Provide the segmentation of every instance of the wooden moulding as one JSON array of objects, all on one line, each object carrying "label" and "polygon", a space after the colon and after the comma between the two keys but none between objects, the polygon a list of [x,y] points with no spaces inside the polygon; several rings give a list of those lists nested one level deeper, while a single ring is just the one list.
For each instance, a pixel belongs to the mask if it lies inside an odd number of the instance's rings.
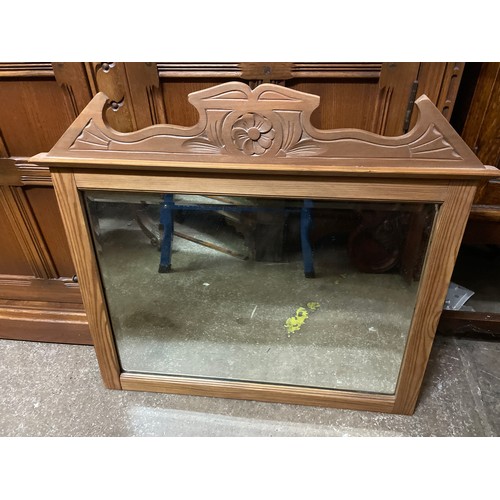
[{"label": "wooden moulding", "polygon": [[32,162],[28,164],[28,158],[20,157],[12,157],[10,158],[0,158],[0,185],[11,186],[51,186],[52,184],[49,168],[46,166],[37,165]]},{"label": "wooden moulding", "polygon": [[[360,180],[348,179],[318,178],[313,181],[302,176],[281,176],[277,177],[255,176],[233,176],[185,175],[159,174],[158,172],[122,173],[102,171],[83,171],[74,173],[76,185],[80,189],[119,189],[123,191],[150,191],[153,185],[157,192],[185,193],[190,192],[206,195],[216,195],[222,193],[234,196],[253,196],[310,197],[318,199],[347,200],[354,198],[365,201],[374,201],[382,199],[393,201],[421,201],[436,202],[444,201],[450,181],[438,181],[434,183],[413,180],[408,182],[391,180],[383,181],[372,179],[367,180],[365,184],[369,189],[360,190]],[[262,183],[266,184],[267,195],[262,192]]]},{"label": "wooden moulding", "polygon": [[91,333],[104,383],[108,388],[117,389],[121,388],[119,377],[120,371],[118,356],[111,329],[105,302],[98,268],[92,246],[91,238],[87,228],[80,197],[75,185],[73,175],[69,173],[54,175],[53,181],[56,194],[76,271]]},{"label": "wooden moulding", "polygon": [[72,304],[77,304],[81,303],[78,284],[71,282],[70,278],[48,279],[40,279],[33,276],[2,275],[0,278],[0,299],[13,300],[18,300],[51,301]]},{"label": "wooden moulding", "polygon": [[50,62],[28,63],[19,62],[3,63],[0,63],[0,79],[5,78],[49,78],[54,76],[54,71]]},{"label": "wooden moulding", "polygon": [[218,397],[236,399],[245,399],[272,402],[300,404],[314,406],[321,406],[384,412],[392,412],[395,399],[393,395],[368,394],[346,391],[297,387],[247,382],[193,379],[182,377],[128,373],[122,373],[121,378],[122,389],[131,390]]},{"label": "wooden moulding", "polygon": [[[107,387],[337,407],[409,414],[414,411],[453,268],[477,186],[498,174],[498,170],[484,167],[426,97],[417,100],[420,116],[414,129],[400,137],[382,137],[368,132],[348,129],[331,131],[313,129],[308,120],[318,102],[319,97],[264,83],[253,90],[242,83],[232,82],[191,94],[190,101],[200,112],[200,123],[191,128],[168,125],[155,125],[136,132],[120,133],[111,129],[102,117],[107,96],[100,94],[96,96],[49,153],[37,155],[32,161],[50,166],[56,192],[77,273],[103,378]],[[121,370],[80,192],[85,189],[304,198],[335,200],[390,201],[440,204],[422,274],[415,307],[395,394],[388,395],[232,381],[126,373]]]},{"label": "wooden moulding", "polygon": [[464,182],[457,181],[451,183],[446,199],[440,209],[434,225],[423,271],[419,286],[416,303],[396,391],[395,413],[411,414],[415,407],[429,357],[442,309],[471,206],[475,193],[476,188]]},{"label": "wooden moulding", "polygon": [[[26,301],[20,300],[0,300],[0,337],[6,339],[79,344],[90,345],[92,341],[85,312],[80,304]],[[68,336],[68,327],[72,332]]]},{"label": "wooden moulding", "polygon": [[382,67],[382,63],[307,63],[268,62],[218,63],[163,63],[157,63],[157,70],[160,78],[191,78],[202,77],[207,78],[211,77],[218,78],[242,78],[248,80],[285,80],[293,78],[379,78]]},{"label": "wooden moulding", "polygon": [[439,329],[440,333],[444,334],[491,338],[493,336],[500,337],[500,313],[479,312],[457,311],[450,311],[444,310],[440,320]]},{"label": "wooden moulding", "polygon": [[39,154],[31,160],[41,164],[75,166],[82,169],[99,167],[127,169],[194,170],[240,173],[256,172],[268,174],[341,175],[396,177],[430,177],[461,178],[492,177],[497,175],[482,164],[425,95],[415,101],[420,114],[415,127],[405,135],[397,137],[386,137],[355,129],[321,130],[314,128],[310,122],[311,113],[319,106],[319,97],[272,84],[262,84],[253,90],[241,82],[231,82],[190,94],[189,100],[199,112],[200,120],[193,128],[159,124],[135,132],[121,133],[109,128],[105,118],[107,98],[102,92],[96,95],[48,154]]}]

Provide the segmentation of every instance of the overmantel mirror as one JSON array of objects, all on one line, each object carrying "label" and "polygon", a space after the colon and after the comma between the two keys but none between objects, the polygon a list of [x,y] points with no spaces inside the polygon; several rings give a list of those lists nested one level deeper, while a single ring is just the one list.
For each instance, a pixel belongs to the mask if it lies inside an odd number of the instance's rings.
[{"label": "overmantel mirror", "polygon": [[482,165],[427,97],[418,99],[419,119],[414,129],[401,137],[385,137],[355,129],[319,130],[310,125],[310,115],[319,104],[320,97],[265,83],[253,89],[242,83],[231,82],[190,94],[189,100],[199,112],[199,123],[192,128],[161,124],[128,134],[112,130],[103,119],[108,97],[98,93],[50,152],[37,155],[33,161],[49,165],[78,276],[102,376],[107,388],[152,391],[337,407],[409,414],[414,411],[451,275],[476,187],[498,171]]}]

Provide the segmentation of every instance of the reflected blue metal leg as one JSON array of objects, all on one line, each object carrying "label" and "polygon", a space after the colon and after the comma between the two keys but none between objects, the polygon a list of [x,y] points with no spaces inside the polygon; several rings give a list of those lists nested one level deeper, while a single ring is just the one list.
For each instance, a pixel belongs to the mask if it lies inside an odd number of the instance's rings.
[{"label": "reflected blue metal leg", "polygon": [[164,229],[162,242],[160,248],[161,254],[160,258],[159,273],[167,273],[171,271],[171,263],[172,245],[174,228],[173,211],[174,202],[172,194],[166,194],[164,197],[164,202],[160,211],[160,224],[162,224]]},{"label": "reflected blue metal leg", "polygon": [[304,274],[306,278],[314,278],[315,276],[312,247],[310,242],[309,235],[312,222],[311,208],[314,206],[312,200],[305,200],[301,212],[301,220],[300,224],[301,240],[302,254],[303,258]]}]

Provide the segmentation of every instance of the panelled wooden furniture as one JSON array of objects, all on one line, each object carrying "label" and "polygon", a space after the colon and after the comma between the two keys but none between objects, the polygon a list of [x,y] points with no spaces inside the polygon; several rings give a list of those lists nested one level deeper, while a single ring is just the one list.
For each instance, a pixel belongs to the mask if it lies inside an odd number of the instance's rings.
[{"label": "panelled wooden furniture", "polygon": [[[500,63],[483,63],[462,134],[463,139],[481,160],[485,164],[500,167],[500,137],[498,132],[500,128]],[[468,229],[465,236],[467,242],[500,245],[500,179],[489,181],[476,195]]]},{"label": "panelled wooden furniture", "polygon": [[[263,84],[252,89],[243,83],[233,82],[192,93],[189,99],[199,113],[199,122],[188,128],[169,125],[158,125],[130,133],[117,132],[108,125],[109,101],[102,92],[96,96],[48,153],[39,154],[29,161],[50,167],[58,201],[79,280],[103,380],[108,388],[180,393],[350,408],[409,414],[414,411],[451,274],[477,186],[499,173],[496,169],[484,167],[427,97],[417,99],[420,115],[414,127],[405,135],[386,137],[354,129],[320,130],[309,123],[320,101],[317,96],[271,84]],[[121,367],[80,191],[88,189],[242,196],[275,196],[329,200],[349,200],[434,203],[440,206],[432,234],[395,394],[378,394],[227,380],[123,372]],[[267,125],[257,134],[252,126],[247,130],[240,124],[251,119]],[[261,140],[271,125],[273,133]]]},{"label": "panelled wooden furniture", "polygon": [[[461,135],[463,139],[485,165],[500,167],[500,137],[498,132],[500,128],[500,62],[495,62],[482,63],[477,81],[472,82],[474,90]],[[464,247],[472,248],[476,246],[489,246],[496,249],[497,254],[500,250],[500,179],[492,179],[477,191],[464,236]],[[473,312],[465,311],[443,311],[442,319],[440,325],[440,332],[452,334],[466,334],[471,333],[500,336],[500,313],[492,311]],[[496,301],[500,302],[500,290]],[[490,285],[495,286],[494,282]]]},{"label": "panelled wooden furniture", "polygon": [[105,117],[116,130],[127,132],[163,122],[192,127],[198,120],[197,110],[186,100],[189,93],[231,80],[247,82],[252,88],[263,82],[271,82],[286,87],[319,95],[322,103],[311,114],[311,123],[319,129],[354,127],[389,136],[400,135],[414,125],[416,118],[414,99],[425,92],[447,119],[451,116],[465,63],[170,63],[97,63],[0,63],[0,236],[0,337],[34,340],[85,343],[91,342],[78,284],[71,281],[75,273],[63,232],[49,171],[47,166],[27,163],[28,156],[50,149],[59,137],[97,92],[104,91],[112,101]]},{"label": "panelled wooden furniture", "polygon": [[83,109],[92,97],[83,64],[62,65],[46,63],[0,63],[0,325],[0,338],[8,338],[59,342],[92,343],[78,285],[71,280],[75,273],[48,169],[35,164],[28,164],[27,157],[53,146],[59,136]]}]

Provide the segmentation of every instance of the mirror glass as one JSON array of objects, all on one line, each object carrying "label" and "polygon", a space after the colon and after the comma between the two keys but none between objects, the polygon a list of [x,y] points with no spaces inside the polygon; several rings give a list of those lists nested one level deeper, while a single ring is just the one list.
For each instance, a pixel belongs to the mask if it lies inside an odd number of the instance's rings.
[{"label": "mirror glass", "polygon": [[123,371],[337,389],[388,394],[394,393],[415,304],[426,251],[437,209],[435,204],[327,201],[323,200],[142,193],[86,191],[84,198],[112,326]]}]

